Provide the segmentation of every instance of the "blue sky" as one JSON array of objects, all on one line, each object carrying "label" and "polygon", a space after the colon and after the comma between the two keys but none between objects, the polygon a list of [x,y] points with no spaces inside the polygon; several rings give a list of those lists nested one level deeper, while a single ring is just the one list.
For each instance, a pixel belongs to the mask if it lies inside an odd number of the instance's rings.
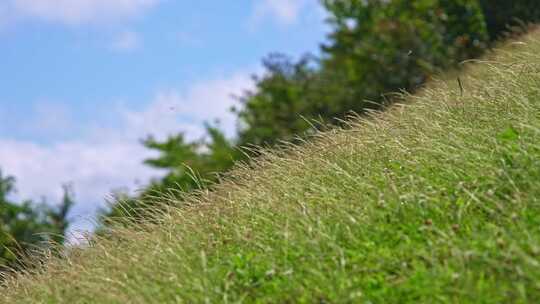
[{"label": "blue sky", "polygon": [[17,178],[18,197],[36,199],[43,196],[52,202],[59,199],[62,183],[72,183],[79,203],[72,214],[75,230],[91,228],[91,217],[111,190],[122,188],[136,189],[161,173],[141,165],[142,160],[153,155],[139,144],[139,140],[149,134],[162,138],[177,132],[184,132],[190,139],[203,136],[203,123],[218,118],[230,137],[235,133],[235,120],[228,110],[235,102],[231,96],[251,87],[250,75],[261,71],[260,59],[271,52],[278,51],[297,57],[306,52],[316,52],[327,31],[322,10],[316,0],[249,0],[227,1],[203,0],[194,1],[174,0],[3,0],[0,4],[0,151],[0,168]]}]

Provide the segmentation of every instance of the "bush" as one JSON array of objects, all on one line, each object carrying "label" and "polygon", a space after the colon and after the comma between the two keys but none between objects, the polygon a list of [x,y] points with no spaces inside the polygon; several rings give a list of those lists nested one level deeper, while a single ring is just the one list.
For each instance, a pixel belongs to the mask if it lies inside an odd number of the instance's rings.
[{"label": "bush", "polygon": [[480,0],[481,5],[485,16],[488,31],[491,39],[493,40],[497,38],[502,34],[512,28],[516,29],[516,25],[519,28],[521,24],[540,22],[540,6],[537,0],[515,0],[511,1],[507,0]]},{"label": "bush", "polygon": [[240,121],[239,140],[240,145],[253,145],[274,144],[281,139],[288,139],[295,134],[299,135],[311,126],[306,119],[311,119],[314,112],[326,117],[323,111],[318,112],[314,110],[315,105],[324,100],[309,98],[315,93],[315,83],[318,72],[312,57],[306,56],[296,62],[287,56],[275,53],[268,56],[263,60],[263,65],[266,71],[262,76],[253,76],[256,86],[256,90],[246,92],[238,99],[243,106],[234,110]]},{"label": "bush", "polygon": [[[404,0],[388,1],[370,0],[368,1],[324,1],[325,6],[331,13],[330,22],[334,29],[329,37],[330,41],[323,49],[325,53],[324,64],[324,71],[331,74],[327,77],[336,79],[338,86],[347,88],[346,96],[340,96],[342,108],[362,112],[367,108],[378,107],[381,101],[381,94],[403,90],[414,91],[417,87],[425,82],[429,75],[453,65],[462,60],[478,56],[484,50],[488,37],[482,12],[478,2],[463,0],[434,0],[414,1]],[[365,99],[377,102],[374,105],[366,104]]]}]

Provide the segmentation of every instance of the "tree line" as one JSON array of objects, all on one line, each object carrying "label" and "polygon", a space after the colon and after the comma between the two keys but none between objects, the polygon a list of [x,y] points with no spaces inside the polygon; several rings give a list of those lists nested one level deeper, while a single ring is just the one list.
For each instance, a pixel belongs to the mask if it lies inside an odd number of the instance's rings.
[{"label": "tree line", "polygon": [[[181,132],[161,142],[150,136],[141,142],[148,148],[159,152],[159,156],[145,161],[145,165],[167,170],[166,177],[154,181],[136,197],[118,193],[115,204],[103,214],[105,220],[118,217],[143,220],[147,209],[155,210],[182,199],[183,195],[193,190],[207,187],[219,180],[220,174],[230,169],[234,164],[258,153],[257,147],[271,147],[282,141],[298,141],[314,132],[318,125],[339,124],[351,113],[364,114],[372,110],[382,110],[394,100],[392,92],[415,92],[435,74],[458,66],[464,60],[478,57],[506,33],[520,31],[526,24],[540,21],[540,7],[535,0],[347,0],[324,0],[320,2],[328,14],[328,23],[331,29],[326,41],[321,45],[319,57],[309,54],[297,59],[278,53],[271,54],[262,60],[264,73],[252,77],[256,88],[237,97],[239,105],[231,110],[239,120],[236,138],[228,139],[217,125],[206,124],[207,136],[197,141],[187,141]],[[13,267],[32,248],[45,246],[52,241],[60,243],[67,227],[67,214],[73,203],[69,188],[64,188],[64,200],[55,208],[27,201],[17,203],[8,201],[8,195],[14,188],[14,178],[0,176],[0,267]]]}]

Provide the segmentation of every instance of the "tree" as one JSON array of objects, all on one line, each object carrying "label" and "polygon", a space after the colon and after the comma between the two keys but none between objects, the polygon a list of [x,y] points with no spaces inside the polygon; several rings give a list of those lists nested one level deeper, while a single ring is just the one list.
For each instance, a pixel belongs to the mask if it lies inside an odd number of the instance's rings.
[{"label": "tree", "polygon": [[33,251],[40,250],[53,243],[59,244],[63,243],[63,238],[69,223],[67,218],[68,214],[74,203],[71,191],[68,186],[64,186],[64,196],[62,201],[58,207],[50,207],[44,202],[38,205],[28,200],[18,203],[13,202],[9,200],[9,195],[15,191],[15,178],[11,176],[4,176],[0,170],[0,272],[10,269],[16,269],[22,266],[23,260],[27,257],[31,255]]},{"label": "tree", "polygon": [[480,0],[481,5],[485,16],[488,31],[491,39],[494,40],[498,38],[504,33],[517,26],[519,27],[525,23],[536,23],[540,21],[540,6],[537,0]]},{"label": "tree", "polygon": [[432,74],[448,68],[465,59],[473,58],[481,54],[486,46],[487,34],[482,12],[478,2],[467,0],[423,0],[419,1],[399,0],[388,1],[374,0],[360,1],[326,0],[323,4],[330,13],[329,22],[332,28],[328,43],[323,45],[322,73],[328,74],[328,78],[334,80],[336,86],[344,88],[335,98],[342,108],[361,113],[367,109],[376,108],[384,101],[382,94],[404,90],[411,92],[420,87]]},{"label": "tree", "polygon": [[480,5],[476,1],[462,0],[429,0],[415,1],[403,0],[385,1],[377,0],[359,1],[328,0],[322,2],[329,13],[329,20],[332,30],[327,43],[322,46],[322,57],[305,56],[296,62],[283,55],[273,54],[263,60],[265,71],[262,77],[254,77],[255,90],[247,92],[240,98],[242,108],[235,110],[240,121],[239,144],[271,145],[280,140],[290,140],[295,136],[304,134],[312,129],[312,120],[335,124],[352,112],[362,114],[371,109],[381,109],[388,101],[386,94],[404,90],[412,92],[421,86],[433,73],[454,66],[462,60],[479,56],[486,46],[487,34]]},{"label": "tree", "polygon": [[301,134],[310,127],[309,119],[314,119],[319,115],[326,116],[331,114],[326,112],[323,108],[318,106],[327,104],[323,98],[311,98],[316,91],[318,72],[316,59],[312,56],[305,56],[295,63],[291,58],[282,54],[274,53],[263,59],[263,65],[266,71],[261,77],[253,76],[256,87],[254,91],[248,91],[238,98],[242,106],[232,109],[237,115],[241,124],[238,137],[240,145],[273,145],[279,140],[290,140],[293,135]]},{"label": "tree", "polygon": [[142,142],[148,148],[159,152],[159,157],[145,160],[145,164],[155,168],[166,170],[166,174],[162,179],[154,181],[138,195],[134,197],[121,193],[117,194],[111,209],[103,212],[105,221],[111,218],[129,216],[133,220],[145,220],[146,211],[150,209],[155,212],[165,207],[164,203],[171,202],[170,199],[160,201],[159,196],[168,198],[172,197],[181,199],[183,195],[197,189],[203,189],[218,179],[218,174],[226,171],[233,165],[234,161],[240,158],[240,153],[234,146],[216,126],[207,125],[206,130],[209,138],[188,142],[182,133],[170,137],[163,141],[157,141],[154,137],[149,137]]}]

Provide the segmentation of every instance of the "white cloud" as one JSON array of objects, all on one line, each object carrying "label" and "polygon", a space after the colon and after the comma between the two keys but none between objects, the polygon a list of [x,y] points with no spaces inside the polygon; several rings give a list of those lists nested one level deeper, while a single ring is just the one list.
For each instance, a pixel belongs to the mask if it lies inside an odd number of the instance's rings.
[{"label": "white cloud", "polygon": [[111,190],[126,187],[131,190],[137,190],[140,186],[137,181],[148,181],[151,177],[160,175],[157,172],[141,165],[142,159],[149,157],[153,154],[134,142],[123,141],[113,142],[93,142],[77,141],[63,142],[51,145],[43,145],[27,142],[0,139],[0,157],[2,168],[5,173],[17,177],[18,198],[26,199],[31,198],[36,200],[44,196],[49,203],[58,203],[62,195],[61,184],[69,183],[74,186],[76,205],[71,216],[74,224],[71,230],[77,237],[79,229],[87,230],[92,228],[93,216],[100,207],[104,207],[105,199]]},{"label": "white cloud", "polygon": [[287,26],[297,22],[301,12],[307,5],[316,3],[316,0],[260,0],[255,6],[250,19],[252,24],[257,25],[261,23],[263,19],[270,18],[276,20],[281,25]]},{"label": "white cloud", "polygon": [[138,48],[141,44],[141,39],[138,33],[130,31],[125,31],[127,32],[123,32],[119,35],[118,35],[111,45],[111,49],[115,51],[122,52],[126,52],[134,50]]},{"label": "white cloud", "polygon": [[[58,201],[62,194],[60,185],[64,183],[72,183],[75,189],[76,199],[78,203],[74,212],[76,228],[87,229],[90,225],[91,214],[97,207],[101,206],[111,190],[126,187],[134,189],[147,183],[152,177],[159,176],[161,172],[142,165],[143,160],[156,154],[141,145],[139,140],[150,134],[162,139],[169,135],[184,131],[189,139],[198,138],[204,134],[203,122],[217,118],[222,119],[222,126],[229,135],[234,134],[235,120],[229,109],[235,102],[230,94],[239,94],[253,85],[248,73],[237,73],[229,76],[196,83],[184,92],[172,89],[160,91],[146,107],[139,111],[131,109],[126,104],[112,107],[114,124],[108,121],[96,121],[93,126],[86,126],[87,130],[77,139],[65,140],[51,144],[43,144],[0,137],[0,167],[6,173],[17,177],[17,186],[20,198],[28,198],[39,199],[42,195],[52,202]],[[43,127],[58,128],[55,124],[49,124],[46,119]],[[96,117],[100,117],[99,113],[92,113]],[[76,120],[65,118],[72,123]]]},{"label": "white cloud", "polygon": [[173,127],[178,125],[178,120],[189,121],[190,129],[189,135],[200,136],[204,133],[203,122],[217,118],[220,120],[221,126],[229,136],[233,135],[235,130],[235,117],[229,110],[236,102],[232,95],[240,95],[244,90],[252,88],[251,78],[249,73],[237,73],[225,78],[215,79],[194,84],[187,92],[180,92],[176,90],[164,90],[159,92],[149,108],[145,111],[141,113],[130,113],[127,115],[130,128],[142,131],[147,130],[154,134],[168,134],[178,131]]},{"label": "white cloud", "polygon": [[46,21],[71,25],[76,25],[99,22],[114,22],[126,18],[131,18],[156,5],[161,0],[4,0],[4,11],[9,11],[13,14],[21,18],[33,18]]},{"label": "white cloud", "polygon": [[[78,200],[87,204],[98,204],[111,189],[124,186],[133,186],[136,178],[148,178],[151,174],[151,170],[140,165],[140,158],[150,155],[139,144],[125,141],[111,142],[100,142],[70,141],[47,145],[4,139],[0,143],[0,158],[2,162],[3,169],[6,173],[16,176],[18,180],[17,185],[19,196],[37,198],[45,196],[58,202],[62,194],[60,186],[64,183],[74,183]],[[84,209],[88,206],[78,206]]]}]

